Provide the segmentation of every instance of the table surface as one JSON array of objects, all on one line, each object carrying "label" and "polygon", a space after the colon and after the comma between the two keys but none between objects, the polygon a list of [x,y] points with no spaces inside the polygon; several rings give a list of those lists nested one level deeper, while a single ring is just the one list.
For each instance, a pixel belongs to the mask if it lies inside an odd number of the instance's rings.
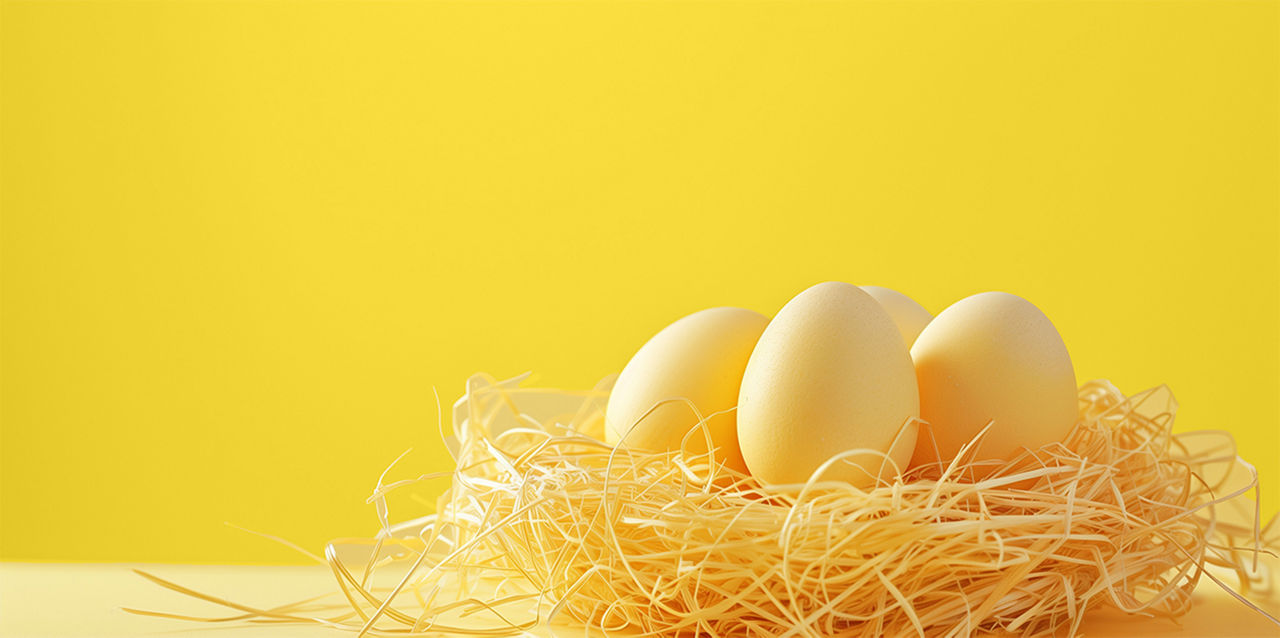
[{"label": "table surface", "polygon": [[[131,571],[136,567],[206,593],[257,606],[282,604],[335,590],[330,571],[321,567],[27,563],[0,563],[0,636],[7,638],[112,638],[128,636],[209,636],[278,638],[348,636],[353,634],[316,626],[217,626],[133,615],[120,610],[129,607],[177,613],[219,615],[225,609],[163,589]],[[1205,579],[1197,593],[1195,609],[1177,623],[1168,620],[1127,617],[1111,612],[1094,613],[1082,623],[1083,636],[1278,637],[1280,626],[1252,611]],[[584,636],[583,630],[541,628],[529,636]],[[1273,615],[1280,615],[1280,603],[1274,595],[1253,601]]]}]

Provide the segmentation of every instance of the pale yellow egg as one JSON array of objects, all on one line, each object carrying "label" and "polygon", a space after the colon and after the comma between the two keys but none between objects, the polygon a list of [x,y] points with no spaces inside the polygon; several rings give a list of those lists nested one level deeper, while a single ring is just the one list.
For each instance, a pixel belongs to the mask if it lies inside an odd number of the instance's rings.
[{"label": "pale yellow egg", "polygon": [[891,481],[896,474],[893,464],[886,462],[885,454],[904,470],[915,444],[918,401],[915,376],[907,347],[888,313],[867,293],[849,283],[827,282],[808,288],[787,303],[764,331],[747,365],[739,398],[738,421],[739,442],[748,468],[756,478],[771,484],[801,483],[833,455],[852,450],[873,450],[837,464],[822,476],[866,487],[880,477]]},{"label": "pale yellow egg", "polygon": [[1010,459],[1025,447],[1033,449],[1065,438],[1077,419],[1077,387],[1072,363],[1064,342],[1051,321],[1034,305],[1018,296],[1001,292],[988,292],[965,298],[942,311],[920,334],[912,349],[920,394],[921,418],[925,420],[912,464],[951,460],[989,422],[994,422],[973,460]]},{"label": "pale yellow egg", "polygon": [[[642,346],[623,369],[614,386],[606,407],[607,441],[614,445],[623,440],[629,448],[656,451],[679,450],[689,432],[697,426],[699,413],[704,417],[715,449],[714,459],[738,471],[747,471],[737,442],[736,413],[728,410],[736,406],[744,371],[753,348],[770,320],[762,314],[742,308],[721,307],[693,313],[670,324]],[[689,436],[683,449],[690,454],[704,454],[707,449],[703,433],[698,431]]]},{"label": "pale yellow egg", "polygon": [[925,308],[906,295],[895,290],[877,286],[860,286],[860,288],[874,298],[887,312],[899,330],[908,348],[910,348],[924,327],[933,319],[933,315]]}]

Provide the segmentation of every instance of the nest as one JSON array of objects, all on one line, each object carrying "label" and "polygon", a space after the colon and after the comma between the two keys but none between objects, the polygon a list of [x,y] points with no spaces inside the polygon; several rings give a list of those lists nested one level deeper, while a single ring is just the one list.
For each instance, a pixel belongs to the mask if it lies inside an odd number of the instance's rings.
[{"label": "nest", "polygon": [[539,390],[476,376],[455,408],[454,472],[434,515],[399,526],[389,525],[386,493],[434,476],[390,483],[380,480],[372,498],[384,525],[378,538],[331,543],[325,557],[341,586],[343,609],[327,616],[314,607],[248,608],[240,619],[274,622],[315,622],[386,636],[455,631],[473,635],[506,635],[551,622],[658,636],[957,636],[1004,631],[1027,635],[1074,634],[1086,610],[1108,605],[1128,613],[1175,617],[1186,612],[1199,579],[1234,570],[1244,590],[1257,552],[1275,544],[1270,527],[1259,527],[1255,501],[1243,497],[1258,484],[1254,469],[1240,459],[1226,432],[1172,433],[1176,404],[1165,386],[1127,397],[1106,381],[1089,382],[1079,392],[1081,418],[1067,439],[998,464],[971,461],[981,435],[954,462],[922,466],[865,490],[823,478],[824,468],[865,451],[850,451],[830,461],[805,484],[767,486],[712,462],[706,455],[640,452],[602,443],[605,388],[579,394]]}]

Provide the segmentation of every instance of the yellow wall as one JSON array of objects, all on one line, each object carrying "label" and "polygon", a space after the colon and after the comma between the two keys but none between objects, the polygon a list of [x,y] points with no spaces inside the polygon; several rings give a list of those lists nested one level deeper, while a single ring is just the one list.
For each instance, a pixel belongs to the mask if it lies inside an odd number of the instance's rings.
[{"label": "yellow wall", "polygon": [[963,295],[996,288],[1029,297],[1054,319],[1072,351],[1080,380],[1107,376],[1129,392],[1168,382],[1182,402],[1181,428],[1229,428],[1265,474],[1265,511],[1280,503],[1280,201],[1277,2],[258,2],[5,2],[2,17],[3,370],[0,559],[295,561],[288,551],[220,525],[224,521],[279,534],[314,549],[329,537],[369,533],[377,523],[364,499],[384,465],[413,445],[402,474],[446,467],[435,433],[433,384],[449,402],[472,371],[509,375],[534,369],[543,384],[582,387],[621,367],[634,349],[669,320],[703,307],[735,303],[771,313],[804,286],[829,278],[901,288],[936,312]]}]

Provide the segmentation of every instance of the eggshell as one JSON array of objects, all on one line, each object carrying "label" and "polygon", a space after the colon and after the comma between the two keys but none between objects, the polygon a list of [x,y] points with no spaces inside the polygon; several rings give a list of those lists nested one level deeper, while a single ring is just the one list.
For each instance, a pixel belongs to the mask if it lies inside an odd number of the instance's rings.
[{"label": "eggshell", "polygon": [[[804,483],[819,466],[836,454],[857,448],[886,452],[904,470],[915,443],[916,427],[910,420],[918,415],[918,397],[910,354],[890,316],[869,294],[850,284],[829,281],[807,289],[787,303],[764,331],[747,365],[739,398],[738,421],[739,442],[747,465],[753,475],[766,483]],[[843,480],[862,487],[873,484],[877,475],[892,480],[894,472],[881,455],[861,454],[828,470],[822,478]]]},{"label": "eggshell", "polygon": [[[736,406],[744,370],[753,348],[769,321],[764,315],[742,308],[720,307],[693,313],[670,324],[641,347],[618,376],[606,407],[607,441],[614,445],[623,439],[630,448],[659,451],[680,449],[686,434],[698,424],[697,413],[684,401],[665,403],[648,412],[666,399],[688,398],[707,421],[717,460],[741,472],[747,472],[737,443],[736,412],[710,415]],[[699,432],[691,436],[684,449],[692,455],[706,452],[705,437]]]},{"label": "eggshell", "polygon": [[906,295],[895,290],[877,286],[860,286],[860,288],[874,298],[887,312],[899,330],[908,348],[910,348],[924,327],[933,319],[933,315],[922,306]]},{"label": "eggshell", "polygon": [[995,422],[978,449],[976,460],[1013,458],[1023,447],[1036,448],[1065,438],[1077,419],[1077,388],[1072,363],[1064,342],[1050,320],[1038,308],[1021,297],[1001,292],[988,292],[965,298],[942,311],[920,334],[911,350],[919,385],[922,419],[929,424],[923,427],[912,462],[916,464],[952,460],[963,445],[970,441],[990,421]]}]

